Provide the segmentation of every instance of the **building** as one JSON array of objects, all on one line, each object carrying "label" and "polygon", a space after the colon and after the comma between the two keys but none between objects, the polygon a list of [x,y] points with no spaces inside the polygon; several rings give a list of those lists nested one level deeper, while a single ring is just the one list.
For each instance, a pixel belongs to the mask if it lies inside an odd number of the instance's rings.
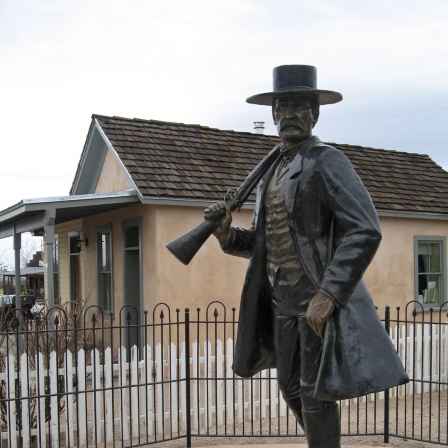
[{"label": "building", "polygon": [[[83,299],[102,308],[107,317],[121,319],[123,306],[134,311],[135,319],[142,319],[143,311],[160,302],[169,303],[172,308],[198,308],[216,299],[237,308],[248,261],[223,254],[213,236],[208,240],[188,266],[182,264],[165,248],[168,243],[202,222],[204,207],[221,200],[229,189],[238,187],[248,173],[279,140],[277,136],[220,130],[201,126],[94,115],[69,196],[65,197],[25,200],[0,212],[0,238],[13,235],[18,248],[20,232],[31,231],[45,236],[47,297],[50,303]],[[445,303],[447,288],[446,261],[446,239],[448,232],[448,174],[426,155],[330,143],[348,156],[369,191],[380,216],[383,238],[380,249],[364,277],[375,302],[381,310],[386,305],[403,307],[411,300],[419,301],[424,309]],[[234,225],[249,226],[254,204],[252,196],[239,213],[234,213]]]}]

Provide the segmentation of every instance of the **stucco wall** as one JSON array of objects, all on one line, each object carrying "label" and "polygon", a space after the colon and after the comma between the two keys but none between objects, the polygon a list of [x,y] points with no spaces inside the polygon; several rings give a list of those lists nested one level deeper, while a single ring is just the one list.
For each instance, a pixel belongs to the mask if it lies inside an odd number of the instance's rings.
[{"label": "stucco wall", "polygon": [[[364,280],[381,315],[385,307],[389,306],[394,310],[398,306],[403,310],[409,301],[414,300],[414,236],[430,236],[443,237],[448,235],[448,221],[380,217],[383,238],[375,258],[365,273]],[[216,240],[212,236],[187,268],[177,261],[172,255],[163,250],[162,242],[170,241],[170,237],[181,224],[182,232],[192,227],[197,220],[192,212],[190,219],[182,215],[180,209],[168,209],[159,216],[167,221],[161,228],[157,253],[164,257],[161,264],[171,270],[169,276],[180,279],[187,289],[197,298],[198,302],[206,301],[211,297],[219,297],[233,306],[238,306],[242,286],[247,265],[247,261],[236,257],[232,257],[222,253]],[[165,297],[179,304],[178,296],[181,292],[175,282],[165,282],[160,275],[160,289]],[[233,225],[249,227],[253,211],[244,210],[234,215]]]},{"label": "stucco wall", "polygon": [[[197,225],[202,219],[202,208],[150,206],[135,205],[111,212],[98,215],[58,226],[56,230],[59,240],[61,296],[64,302],[70,297],[70,272],[68,242],[68,234],[73,231],[83,229],[89,239],[89,247],[82,246],[81,254],[82,296],[92,304],[96,303],[97,287],[96,242],[96,231],[99,226],[112,224],[113,251],[114,293],[115,310],[120,309],[123,304],[123,267],[122,226],[124,221],[140,218],[142,222],[143,295],[144,309],[151,309],[153,305],[159,302],[168,302],[173,309],[177,307],[183,309],[187,307],[194,309],[212,300],[222,300],[229,306],[237,306],[247,264],[247,260],[226,256],[220,249],[219,245],[212,235],[189,265],[184,267],[166,248],[166,244]],[[234,225],[243,225],[250,220],[252,212],[248,210],[235,214]]]},{"label": "stucco wall", "polygon": [[[232,257],[223,253],[215,237],[211,236],[202,247],[187,267],[183,265],[165,247],[168,243],[198,225],[203,219],[202,214],[203,208],[198,209],[190,207],[158,207],[156,251],[158,255],[157,264],[157,278],[158,290],[161,298],[182,308],[187,307],[194,309],[211,300],[219,300],[225,302],[229,307],[238,306],[248,260],[237,257]],[[240,226],[249,226],[252,214],[251,210],[243,210],[239,213],[235,213],[233,225]]]},{"label": "stucco wall", "polygon": [[382,310],[387,305],[391,307],[394,313],[397,305],[403,310],[408,302],[415,299],[414,292],[414,236],[448,237],[448,221],[443,221],[428,219],[413,219],[382,217],[380,219],[383,238],[381,244],[372,264],[368,268],[364,278],[376,305]]},{"label": "stucco wall", "polygon": [[123,169],[112,154],[110,150],[108,150],[104,161],[102,170],[96,186],[95,193],[99,194],[102,193],[108,193],[120,191],[130,188],[132,185],[129,179],[124,173]]},{"label": "stucco wall", "polygon": [[[248,260],[225,255],[212,235],[188,266],[184,266],[164,247],[171,241],[201,223],[203,207],[185,207],[146,205],[135,205],[84,219],[82,226],[90,240],[89,248],[83,248],[81,261],[83,297],[96,304],[97,284],[96,249],[95,239],[97,226],[112,224],[113,240],[114,290],[115,310],[123,306],[123,268],[122,223],[126,220],[141,218],[142,224],[143,293],[144,309],[152,309],[153,305],[160,302],[167,302],[173,308],[202,308],[212,300],[224,301],[229,308],[238,306]],[[404,307],[407,302],[414,299],[414,235],[446,236],[448,232],[448,222],[443,221],[381,217],[383,240],[377,253],[364,278],[376,305],[382,310],[387,305]],[[57,228],[60,240],[61,278],[61,295],[69,292],[68,271],[68,249],[64,243],[68,231],[80,229],[79,223]],[[250,225],[252,210],[244,210],[234,214],[233,225],[246,227]]]}]

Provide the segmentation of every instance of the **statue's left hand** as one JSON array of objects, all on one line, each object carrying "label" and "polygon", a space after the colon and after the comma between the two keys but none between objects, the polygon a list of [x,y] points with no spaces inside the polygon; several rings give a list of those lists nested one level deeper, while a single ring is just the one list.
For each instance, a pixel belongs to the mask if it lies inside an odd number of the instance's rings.
[{"label": "statue's left hand", "polygon": [[335,308],[335,306],[330,298],[322,292],[318,292],[311,300],[309,304],[308,309],[305,316],[308,323],[316,334],[323,340],[324,327],[326,322],[333,312]]}]

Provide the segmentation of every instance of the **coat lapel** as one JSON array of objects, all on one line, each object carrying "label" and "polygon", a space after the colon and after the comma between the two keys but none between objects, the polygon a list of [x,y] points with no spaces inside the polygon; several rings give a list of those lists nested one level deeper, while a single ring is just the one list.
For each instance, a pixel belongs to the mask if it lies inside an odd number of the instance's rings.
[{"label": "coat lapel", "polygon": [[292,218],[294,209],[295,199],[299,191],[299,185],[300,175],[303,170],[303,162],[304,156],[312,146],[314,146],[320,142],[319,138],[315,136],[312,136],[306,140],[297,153],[290,167],[289,171],[288,176],[285,183],[285,197],[286,205],[290,219]]},{"label": "coat lapel", "polygon": [[[271,178],[274,171],[278,165],[279,162],[282,156],[280,154],[279,156],[268,170],[259,183],[258,190],[259,188],[258,195],[259,195],[258,208],[262,209],[264,204],[264,198],[265,194],[269,181]],[[259,210],[256,211],[259,212]]]},{"label": "coat lapel", "polygon": [[300,150],[296,155],[290,167],[289,171],[288,176],[285,182],[285,201],[289,217],[293,216],[293,212],[296,194],[297,194],[300,175],[302,171],[303,159],[302,153]]}]

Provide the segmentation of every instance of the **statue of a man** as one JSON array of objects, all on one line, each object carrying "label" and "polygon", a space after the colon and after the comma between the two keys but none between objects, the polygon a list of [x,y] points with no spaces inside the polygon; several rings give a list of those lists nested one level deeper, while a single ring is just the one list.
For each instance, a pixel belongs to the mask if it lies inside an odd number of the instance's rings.
[{"label": "statue of a man", "polygon": [[248,103],[271,106],[274,120],[281,140],[280,155],[264,176],[258,186],[256,207],[250,229],[231,227],[232,216],[229,207],[222,202],[205,209],[205,214],[225,208],[227,213],[214,233],[225,253],[250,258],[241,300],[237,342],[233,368],[235,373],[243,377],[250,377],[262,369],[276,367],[279,387],[285,400],[305,432],[309,447],[340,448],[340,423],[337,400],[354,397],[382,390],[408,381],[405,371],[379,319],[362,279],[363,274],[374,256],[381,240],[379,219],[369,194],[347,158],[338,150],[322,142],[311,132],[318,119],[320,106],[341,101],[343,96],[336,92],[317,89],[315,66],[287,65],[274,68],[274,91],[247,98]]}]

